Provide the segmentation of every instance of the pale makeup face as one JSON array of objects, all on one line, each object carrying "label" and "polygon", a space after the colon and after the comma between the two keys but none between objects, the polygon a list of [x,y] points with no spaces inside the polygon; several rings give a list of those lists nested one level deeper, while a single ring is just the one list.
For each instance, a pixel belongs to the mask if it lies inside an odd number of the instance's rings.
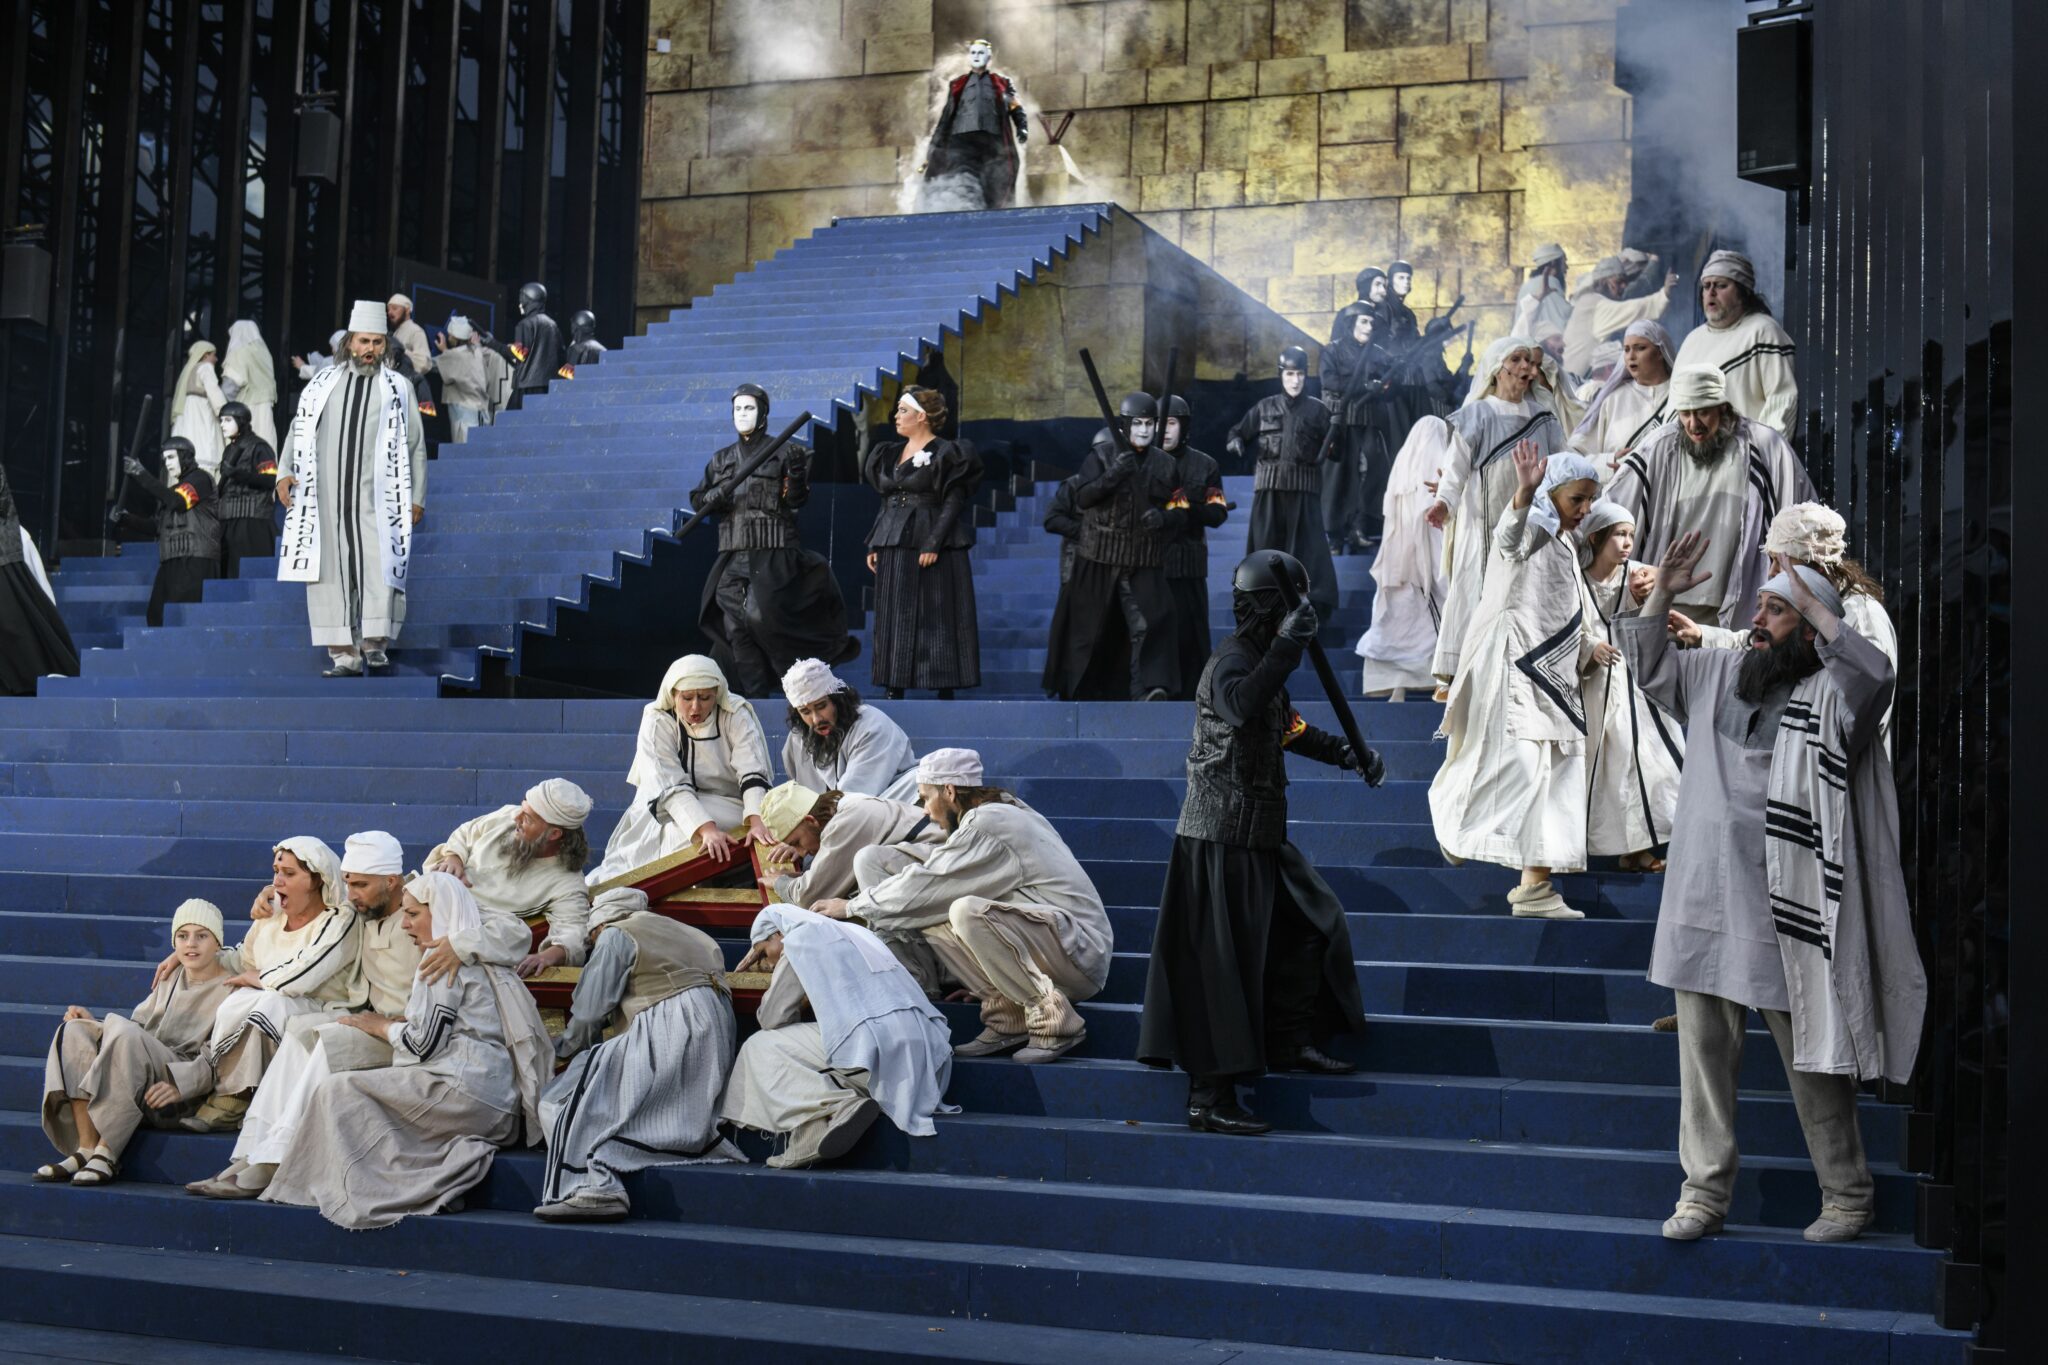
[{"label": "pale makeup face", "polygon": [[751,435],[758,427],[760,422],[759,401],[750,395],[742,395],[734,398],[732,402],[733,425],[737,433],[742,436]]},{"label": "pale makeup face", "polygon": [[1183,419],[1176,417],[1168,417],[1164,425],[1163,440],[1165,449],[1177,449],[1184,439],[1184,426]]},{"label": "pale makeup face", "polygon": [[1503,363],[1494,386],[1497,395],[1507,402],[1519,402],[1525,397],[1542,371],[1537,350],[1524,347],[1512,351]]},{"label": "pale makeup face", "polygon": [[986,42],[978,40],[970,44],[967,50],[967,56],[971,68],[976,71],[985,71],[992,61],[993,53],[992,46]]},{"label": "pale makeup face", "polygon": [[1702,307],[1710,323],[1715,326],[1726,326],[1740,319],[1743,309],[1739,288],[1734,281],[1720,277],[1706,277],[1701,281],[1700,292]]},{"label": "pale makeup face", "polygon": [[820,738],[829,738],[837,724],[837,709],[834,700],[828,696],[795,708],[802,721]]},{"label": "pale makeup face", "polygon": [[1564,484],[1552,490],[1550,496],[1559,516],[1560,529],[1567,531],[1575,529],[1598,499],[1600,490],[1596,480],[1584,479]]},{"label": "pale makeup face", "polygon": [[180,452],[173,447],[162,452],[163,464],[168,477],[174,480],[182,477],[183,472],[182,459]]},{"label": "pale makeup face", "polygon": [[221,945],[209,930],[197,924],[179,925],[173,936],[175,954],[181,966],[189,972],[203,972],[212,966],[221,950]]},{"label": "pale makeup face", "polygon": [[1354,341],[1362,344],[1370,341],[1373,331],[1373,315],[1362,313],[1354,317],[1352,337]]},{"label": "pale makeup face", "polygon": [[704,724],[716,708],[718,699],[717,688],[679,688],[672,693],[677,715],[684,725],[694,727]]},{"label": "pale makeup face", "polygon": [[1154,439],[1157,427],[1156,418],[1136,417],[1129,419],[1129,438],[1132,445],[1137,448],[1142,449],[1149,447]]},{"label": "pale makeup face", "polygon": [[1725,405],[1718,405],[1714,407],[1680,411],[1678,419],[1687,436],[1696,443],[1704,442],[1718,435],[1728,410]]},{"label": "pale makeup face", "polygon": [[219,424],[224,440],[231,443],[239,437],[239,425],[236,419],[230,415],[223,415],[219,420]]},{"label": "pale makeup face", "polygon": [[930,427],[928,415],[913,396],[906,394],[899,401],[894,414],[894,428],[897,434],[908,439],[929,431]]},{"label": "pale makeup face", "polygon": [[1654,342],[1642,337],[1629,337],[1624,341],[1623,354],[1627,370],[1632,379],[1644,385],[1655,385],[1667,381],[1670,376],[1670,369],[1662,351]]},{"label": "pale makeup face", "polygon": [[1392,291],[1396,296],[1405,298],[1411,291],[1413,278],[1412,273],[1405,271],[1398,271],[1391,276]]},{"label": "pale makeup face", "polygon": [[1387,280],[1383,277],[1374,279],[1369,286],[1368,301],[1377,303],[1384,301],[1387,295]]},{"label": "pale makeup face", "polygon": [[1290,398],[1298,396],[1304,391],[1306,380],[1306,371],[1289,368],[1279,372],[1284,393]]},{"label": "pale makeup face", "polygon": [[412,940],[423,949],[429,946],[433,940],[431,908],[408,893],[402,893],[401,926]]}]

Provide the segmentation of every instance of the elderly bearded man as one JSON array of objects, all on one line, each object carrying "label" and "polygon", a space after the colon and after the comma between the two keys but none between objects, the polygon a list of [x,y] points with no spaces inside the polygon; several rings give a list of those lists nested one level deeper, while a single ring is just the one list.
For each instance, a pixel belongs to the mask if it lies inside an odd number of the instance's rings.
[{"label": "elderly bearded man", "polygon": [[306,583],[312,643],[327,649],[331,662],[324,677],[360,677],[367,668],[388,668],[387,648],[403,627],[414,525],[422,518],[426,475],[425,445],[413,387],[383,365],[387,345],[384,308],[373,301],[357,301],[352,309],[345,361],[319,373],[304,389],[280,458],[276,495],[287,511],[277,570],[280,581]]},{"label": "elderly bearded man", "polygon": [[1701,578],[1678,596],[1675,609],[1694,621],[1734,628],[1746,620],[1769,569],[1761,551],[1766,531],[1781,508],[1814,499],[1814,490],[1801,461],[1775,428],[1739,415],[1730,402],[1722,372],[1706,368],[1679,368],[1672,377],[1667,402],[1676,417],[1619,459],[1606,496],[1630,512],[1639,530],[1634,556],[1645,563],[1658,563],[1684,530],[1700,529],[1709,544]]},{"label": "elderly bearded man", "polygon": [[1745,255],[1724,250],[1714,252],[1701,272],[1700,301],[1707,320],[1686,336],[1675,363],[1677,368],[1712,367],[1724,376],[1728,400],[1738,414],[1789,436],[1796,434],[1798,390],[1793,364],[1795,345],[1756,290],[1754,266]]},{"label": "elderly bearded man", "polygon": [[1798,1117],[1822,1187],[1821,1215],[1804,1232],[1808,1241],[1837,1242],[1856,1238],[1872,1216],[1874,1194],[1855,1115],[1859,1079],[1909,1080],[1920,1042],[1926,987],[1915,945],[1897,843],[1897,794],[1880,734],[1896,676],[1885,654],[1842,622],[1842,599],[1820,571],[1799,565],[1768,580],[1755,597],[1748,650],[1670,648],[1665,609],[1699,582],[1707,541],[1695,530],[1668,547],[1642,614],[1621,623],[1623,646],[1645,695],[1686,727],[1686,752],[1649,976],[1676,992],[1681,1100],[1679,1152],[1687,1181],[1663,1235],[1687,1241],[1721,1231],[1735,1191],[1737,1085],[1748,1010],[1762,1013],[1781,1055]]},{"label": "elderly bearded man", "polygon": [[582,873],[590,853],[583,825],[591,810],[591,799],[574,782],[552,777],[528,790],[521,805],[508,805],[462,825],[425,857],[425,870],[450,873],[469,887],[481,909],[506,911],[526,921],[545,920],[549,929],[539,951],[523,958],[515,969],[524,978],[558,965],[582,966],[585,956],[590,900]]}]

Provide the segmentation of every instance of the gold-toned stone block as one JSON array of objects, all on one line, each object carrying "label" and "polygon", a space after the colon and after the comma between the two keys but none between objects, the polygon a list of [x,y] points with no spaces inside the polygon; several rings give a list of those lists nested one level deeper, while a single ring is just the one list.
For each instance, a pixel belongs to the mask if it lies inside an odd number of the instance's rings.
[{"label": "gold-toned stone block", "polygon": [[1618,246],[1632,188],[1629,145],[1618,142],[1571,144],[1529,149],[1523,156],[1517,225],[1517,261],[1522,261],[1537,243],[1555,240],[1566,244],[1576,260],[1591,260]]},{"label": "gold-toned stone block", "polygon": [[1272,170],[1288,166],[1314,166],[1317,161],[1319,125],[1319,99],[1312,94],[1259,98],[1251,102],[1247,130],[1247,171]]},{"label": "gold-toned stone block", "polygon": [[896,149],[884,147],[754,157],[750,161],[749,190],[756,192],[878,184],[895,185],[897,178]]},{"label": "gold-toned stone block", "polygon": [[1110,70],[1135,70],[1186,65],[1186,6],[1183,0],[1110,0],[1101,6],[1104,49],[1102,68]]},{"label": "gold-toned stone block", "polygon": [[1529,96],[1554,97],[1613,87],[1615,30],[1611,22],[1530,27],[1527,37]]},{"label": "gold-toned stone block", "polygon": [[1245,202],[1250,205],[1286,204],[1313,201],[1319,193],[1319,173],[1316,165],[1265,165],[1255,161],[1245,170]]},{"label": "gold-toned stone block", "polygon": [[647,88],[650,96],[662,92],[686,90],[692,88],[692,54],[672,51],[667,54],[649,52],[647,68]]},{"label": "gold-toned stone block", "polygon": [[748,199],[747,248],[751,260],[763,260],[840,215],[857,215],[865,211],[865,196],[859,188],[835,188],[752,194]]},{"label": "gold-toned stone block", "polygon": [[1528,76],[1530,65],[1530,56],[1526,42],[1519,37],[1511,41],[1476,44],[1471,48],[1472,64],[1471,73],[1474,79],[1518,80]]},{"label": "gold-toned stone block", "polygon": [[800,87],[792,85],[762,85],[713,90],[708,118],[710,156],[777,154],[789,151],[793,141],[796,109],[805,101]]},{"label": "gold-toned stone block", "polygon": [[1257,63],[1257,92],[1262,96],[1320,92],[1324,87],[1324,58],[1316,56],[1274,59]]},{"label": "gold-toned stone block", "polygon": [[1275,56],[1271,42],[1274,0],[1189,0],[1187,7],[1186,60],[1191,64],[1214,64],[1256,61]]},{"label": "gold-toned stone block", "polygon": [[1272,26],[1272,55],[1277,58],[1309,56],[1343,52],[1346,48],[1346,0],[1286,0],[1274,7]]},{"label": "gold-toned stone block", "polygon": [[[1525,272],[1511,265],[1500,267],[1486,267],[1468,266],[1459,271],[1459,290],[1466,295],[1468,304],[1479,306],[1512,305],[1515,301]],[[1447,304],[1450,300],[1446,298],[1441,302]]]},{"label": "gold-toned stone block", "polygon": [[1485,191],[1504,191],[1522,188],[1521,170],[1526,153],[1519,151],[1480,152],[1480,190]]},{"label": "gold-toned stone block", "polygon": [[648,200],[690,194],[690,161],[707,155],[710,96],[700,91],[649,96],[643,153],[642,197]]},{"label": "gold-toned stone block", "polygon": [[1237,284],[1251,278],[1263,278],[1286,270],[1286,262],[1278,256],[1276,245],[1293,240],[1300,218],[1300,209],[1293,205],[1276,207],[1217,208],[1214,218],[1213,266]]},{"label": "gold-toned stone block", "polygon": [[[1203,207],[1181,214],[1181,230],[1180,243],[1182,250],[1206,264],[1213,256],[1213,234],[1214,214]],[[1198,175],[1198,201],[1201,193],[1201,175]]]},{"label": "gold-toned stone block", "polygon": [[927,79],[922,72],[803,83],[779,88],[790,105],[791,132],[787,146],[763,148],[769,153],[871,148],[885,145],[912,146],[928,132],[925,109],[928,102]]},{"label": "gold-toned stone block", "polygon": [[1449,20],[1449,0],[1347,0],[1347,47],[1353,51],[1434,44],[1447,41]]},{"label": "gold-toned stone block", "polygon": [[1469,193],[1479,190],[1480,159],[1478,154],[1453,154],[1433,156],[1412,156],[1408,158],[1409,180],[1407,193],[1422,195]]},{"label": "gold-toned stone block", "polygon": [[841,31],[851,38],[870,39],[884,35],[919,33],[928,35],[932,32],[933,10],[932,0],[841,0]]},{"label": "gold-toned stone block", "polygon": [[748,204],[744,198],[732,196],[652,201],[642,205],[640,252],[639,297],[643,303],[678,306],[733,278],[753,259],[748,252]]},{"label": "gold-toned stone block", "polygon": [[1202,208],[1226,208],[1244,205],[1244,171],[1240,169],[1228,170],[1205,170],[1198,173],[1196,181],[1196,203]]},{"label": "gold-toned stone block", "polygon": [[1503,194],[1470,194],[1441,196],[1410,196],[1400,201],[1400,253],[1408,260],[1491,266],[1506,265],[1508,258],[1510,196]]},{"label": "gold-toned stone block", "polygon": [[1318,199],[1326,200],[1396,197],[1408,193],[1407,163],[1390,143],[1369,143],[1323,147],[1320,152]]},{"label": "gold-toned stone block", "polygon": [[1309,315],[1333,312],[1331,279],[1327,276],[1289,276],[1274,276],[1267,280],[1265,298],[1268,306],[1285,314]]},{"label": "gold-toned stone block", "polygon": [[1138,176],[1156,176],[1164,171],[1166,127],[1166,109],[1157,107],[1135,109],[1131,122],[1131,152],[1128,165],[1129,173]]},{"label": "gold-toned stone block", "polygon": [[1025,98],[1049,115],[1083,107],[1086,103],[1085,78],[1083,73],[1048,73],[1041,75],[1034,75],[1028,84],[1020,83]]},{"label": "gold-toned stone block", "polygon": [[689,183],[688,193],[694,197],[745,193],[750,187],[750,158],[743,156],[701,158],[688,163]]},{"label": "gold-toned stone block", "polygon": [[1093,71],[1084,74],[1086,92],[1085,106],[1091,108],[1126,107],[1143,103],[1145,90],[1144,73],[1127,71]]},{"label": "gold-toned stone block", "polygon": [[1175,105],[1166,107],[1165,143],[1162,167],[1166,173],[1195,172],[1203,167],[1204,125],[1203,111],[1195,105]]},{"label": "gold-toned stone block", "polygon": [[1206,65],[1153,68],[1146,73],[1146,100],[1152,103],[1172,103],[1204,100],[1208,98],[1209,86],[1209,70]]},{"label": "gold-toned stone block", "polygon": [[1325,145],[1394,141],[1396,134],[1397,96],[1392,88],[1343,90],[1324,93],[1320,103],[1320,141]]},{"label": "gold-toned stone block", "polygon": [[708,53],[711,49],[711,0],[651,0],[648,9],[648,31],[650,39],[668,37],[674,53],[687,55]]},{"label": "gold-toned stone block", "polygon": [[1617,5],[1616,0],[1520,0],[1523,7],[1523,22],[1531,26],[1593,22],[1613,19]]},{"label": "gold-toned stone block", "polygon": [[1354,50],[1328,56],[1325,60],[1325,88],[1336,89],[1381,86],[1406,86],[1466,81],[1470,76],[1470,49],[1462,43],[1375,50]]},{"label": "gold-toned stone block", "polygon": [[1258,93],[1258,62],[1238,62],[1212,65],[1210,79],[1210,99],[1217,100],[1249,98]]},{"label": "gold-toned stone block", "polygon": [[1455,42],[1484,43],[1488,37],[1488,22],[1489,0],[1451,0],[1448,21],[1450,39]]},{"label": "gold-toned stone block", "polygon": [[[1326,275],[1344,281],[1347,287],[1362,265],[1384,263],[1399,254],[1399,205],[1395,199],[1329,201],[1303,206],[1296,235],[1293,240],[1290,270],[1296,276]],[[1341,296],[1347,301],[1352,296],[1348,291]]]},{"label": "gold-toned stone block", "polygon": [[1474,81],[1466,84],[1405,88],[1400,91],[1398,133],[1400,149],[1406,154],[1423,157],[1473,153],[1502,147],[1501,96],[1498,84]]},{"label": "gold-toned stone block", "polygon": [[694,56],[692,66],[692,86],[699,89],[713,89],[746,86],[750,80],[745,52],[729,49]]},{"label": "gold-toned stone block", "polygon": [[929,32],[891,34],[869,39],[865,41],[863,70],[869,75],[902,72],[928,72],[933,66],[932,36]]},{"label": "gold-toned stone block", "polygon": [[1247,164],[1249,152],[1249,126],[1250,104],[1241,101],[1220,103],[1211,101],[1204,109],[1203,169],[1208,170],[1243,169]]},{"label": "gold-toned stone block", "polygon": [[1121,177],[1128,173],[1131,155],[1131,110],[1123,108],[1078,111],[1063,141],[1084,174],[1093,179]]},{"label": "gold-toned stone block", "polygon": [[1145,211],[1176,210],[1191,208],[1195,205],[1195,173],[1177,173],[1173,174],[1149,175],[1141,177],[1141,209]]},{"label": "gold-toned stone block", "polygon": [[1625,129],[1624,112],[1629,97],[1618,92],[1607,96],[1507,109],[1503,135],[1505,145],[1511,147],[1531,147],[1571,143],[1604,142],[1622,139]]},{"label": "gold-toned stone block", "polygon": [[653,306],[636,305],[634,319],[634,335],[645,336],[653,323],[666,320],[674,310],[665,305]]},{"label": "gold-toned stone block", "polygon": [[1103,9],[1101,5],[1092,4],[1084,7],[1062,7],[1051,14],[1055,43],[1055,70],[1062,72],[1090,72],[1104,69],[1104,40]]}]

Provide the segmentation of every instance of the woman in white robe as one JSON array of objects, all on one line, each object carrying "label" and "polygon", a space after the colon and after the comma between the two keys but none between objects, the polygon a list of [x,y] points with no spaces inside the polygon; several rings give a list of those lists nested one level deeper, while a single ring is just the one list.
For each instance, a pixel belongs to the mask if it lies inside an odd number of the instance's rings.
[{"label": "woman in white robe", "polygon": [[731,693],[721,669],[709,656],[691,655],[670,665],[654,701],[643,710],[634,761],[627,777],[635,796],[612,833],[602,862],[586,876],[590,886],[613,880],[696,843],[715,858],[730,858],[745,842],[774,843],[760,819],[761,800],[772,784],[772,763],[765,735],[752,703]]},{"label": "woman in white robe", "polygon": [[1362,687],[1366,696],[1405,700],[1406,689],[1430,690],[1435,687],[1432,664],[1448,584],[1443,571],[1443,533],[1426,522],[1424,514],[1434,497],[1438,471],[1446,462],[1456,435],[1444,419],[1427,415],[1416,422],[1393,463],[1383,500],[1383,538],[1370,572],[1376,587],[1371,599],[1371,624],[1354,648],[1363,661]]},{"label": "woman in white robe", "polygon": [[1612,651],[1588,635],[1585,588],[1572,531],[1599,496],[1597,472],[1585,457],[1567,452],[1545,458],[1533,443],[1524,442],[1512,452],[1518,487],[1494,534],[1493,565],[1473,626],[1466,661],[1451,689],[1441,733],[1448,741],[1447,755],[1429,790],[1431,813],[1438,843],[1451,862],[1479,859],[1522,870],[1521,883],[1508,897],[1515,917],[1582,919],[1555,890],[1551,873],[1583,869],[1586,849],[1586,717],[1579,687],[1584,668]]},{"label": "woman in white robe", "polygon": [[1662,872],[1664,865],[1653,849],[1669,841],[1683,761],[1683,727],[1652,704],[1636,684],[1621,649],[1619,622],[1639,610],[1629,580],[1653,569],[1630,561],[1634,530],[1633,517],[1617,503],[1598,501],[1577,530],[1593,616],[1588,621],[1598,640],[1610,645],[1618,656],[1589,668],[1581,684],[1588,726],[1588,853],[1618,857],[1624,871]]},{"label": "woman in white robe", "polygon": [[1570,447],[1592,458],[1604,481],[1611,477],[1616,461],[1670,418],[1669,389],[1676,344],[1660,322],[1645,319],[1630,324],[1622,341],[1622,362],[1593,395],[1583,417],[1571,434]]},{"label": "woman in white robe", "polygon": [[227,399],[221,388],[216,366],[217,354],[213,344],[204,340],[192,343],[188,350],[188,359],[172,389],[173,419],[172,436],[184,438],[192,443],[196,462],[212,477],[217,478],[225,447],[218,420],[219,414]]},{"label": "woman in white robe", "polygon": [[[538,1099],[553,1070],[554,1052],[529,991],[508,968],[463,964],[449,977],[416,977],[403,1018],[368,1011],[346,1015],[338,1021],[391,1044],[391,1066],[329,1075],[314,1092],[289,1149],[262,1197],[270,1202],[315,1207],[329,1220],[347,1229],[383,1228],[409,1215],[440,1212],[486,1177],[499,1147],[540,1140]],[[436,940],[480,931],[481,911],[468,889],[447,873],[432,872],[407,883],[402,904],[403,928],[424,950]]]},{"label": "woman in white robe", "polygon": [[272,357],[254,320],[243,319],[231,324],[227,350],[221,365],[221,388],[227,399],[240,401],[250,409],[250,427],[274,452],[278,447],[274,410],[279,395]]}]

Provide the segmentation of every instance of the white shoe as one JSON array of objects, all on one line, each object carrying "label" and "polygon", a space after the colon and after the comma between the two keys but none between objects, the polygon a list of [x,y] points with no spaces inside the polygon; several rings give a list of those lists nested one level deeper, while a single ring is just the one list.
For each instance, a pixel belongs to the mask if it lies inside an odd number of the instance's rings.
[{"label": "white shoe", "polygon": [[1866,1225],[1867,1215],[1851,1214],[1847,1211],[1828,1207],[1823,1209],[1821,1216],[1804,1230],[1804,1239],[1809,1242],[1827,1244],[1848,1242],[1858,1238]]},{"label": "white shoe", "polygon": [[1689,1202],[1680,1204],[1674,1214],[1662,1224],[1662,1235],[1667,1239],[1678,1241],[1695,1241],[1723,1230],[1725,1220],[1722,1215],[1716,1214],[1702,1206]]},{"label": "white shoe", "polygon": [[1514,888],[1507,896],[1513,917],[1532,918],[1551,920],[1577,920],[1585,918],[1583,913],[1571,908],[1557,892],[1553,882],[1547,881],[1531,886]]}]

